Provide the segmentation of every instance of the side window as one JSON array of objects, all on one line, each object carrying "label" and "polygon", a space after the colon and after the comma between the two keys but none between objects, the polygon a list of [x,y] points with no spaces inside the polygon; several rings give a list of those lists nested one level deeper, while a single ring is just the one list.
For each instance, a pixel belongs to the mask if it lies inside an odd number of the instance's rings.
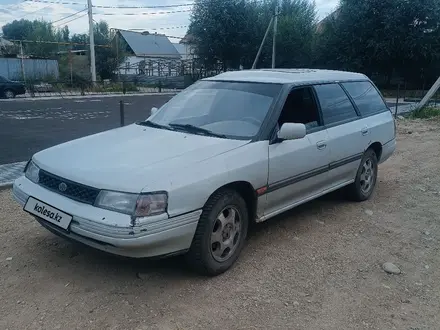
[{"label": "side window", "polygon": [[285,123],[300,123],[305,124],[308,131],[316,127],[321,126],[318,109],[315,100],[312,89],[310,87],[298,88],[291,91],[285,103],[278,121],[279,128]]},{"label": "side window", "polygon": [[367,116],[388,109],[383,100],[377,91],[371,83],[367,81],[362,82],[351,82],[342,84],[353,99],[356,105],[363,116]]},{"label": "side window", "polygon": [[321,107],[324,123],[326,125],[352,119],[359,117],[358,116],[354,107],[342,87],[337,84],[328,84],[324,85],[316,85],[315,87]]}]

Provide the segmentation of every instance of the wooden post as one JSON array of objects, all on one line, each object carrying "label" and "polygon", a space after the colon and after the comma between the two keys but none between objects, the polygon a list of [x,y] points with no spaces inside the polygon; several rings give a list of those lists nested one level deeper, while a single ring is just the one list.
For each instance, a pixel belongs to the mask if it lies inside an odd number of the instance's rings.
[{"label": "wooden post", "polygon": [[124,125],[124,121],[125,117],[124,112],[124,101],[122,100],[120,100],[120,126],[123,127]]}]

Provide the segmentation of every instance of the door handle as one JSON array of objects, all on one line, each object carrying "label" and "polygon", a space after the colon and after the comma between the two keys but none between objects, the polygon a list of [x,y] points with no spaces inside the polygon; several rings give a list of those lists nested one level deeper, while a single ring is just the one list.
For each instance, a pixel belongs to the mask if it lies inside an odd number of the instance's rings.
[{"label": "door handle", "polygon": [[326,145],[327,147],[326,141],[318,141],[316,145],[318,150],[322,150],[326,148]]},{"label": "door handle", "polygon": [[368,127],[364,127],[363,129],[362,127],[361,133],[364,137],[366,135],[370,132],[369,131]]}]

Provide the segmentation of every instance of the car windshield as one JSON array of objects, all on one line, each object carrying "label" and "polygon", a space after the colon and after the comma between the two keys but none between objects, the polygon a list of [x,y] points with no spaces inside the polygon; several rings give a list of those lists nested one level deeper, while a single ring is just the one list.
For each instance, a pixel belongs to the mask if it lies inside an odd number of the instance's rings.
[{"label": "car windshield", "polygon": [[281,85],[275,84],[205,81],[201,81],[190,87],[173,98],[159,109],[147,122],[152,126],[165,128],[197,134],[214,136],[235,139],[250,139],[257,135],[263,122],[267,115],[271,106],[281,89]]}]

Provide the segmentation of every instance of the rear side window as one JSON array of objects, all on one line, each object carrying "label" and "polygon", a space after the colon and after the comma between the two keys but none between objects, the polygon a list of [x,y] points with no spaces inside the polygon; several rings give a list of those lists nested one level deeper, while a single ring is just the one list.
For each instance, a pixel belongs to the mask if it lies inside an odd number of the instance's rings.
[{"label": "rear side window", "polygon": [[351,82],[342,84],[353,99],[360,112],[363,116],[367,116],[373,114],[386,110],[387,108],[383,100],[373,85],[367,81],[362,82]]},{"label": "rear side window", "polygon": [[332,124],[357,118],[358,116],[354,107],[347,95],[340,85],[336,84],[328,84],[324,85],[319,85],[315,86],[315,88],[321,107],[324,123],[326,125]]}]

